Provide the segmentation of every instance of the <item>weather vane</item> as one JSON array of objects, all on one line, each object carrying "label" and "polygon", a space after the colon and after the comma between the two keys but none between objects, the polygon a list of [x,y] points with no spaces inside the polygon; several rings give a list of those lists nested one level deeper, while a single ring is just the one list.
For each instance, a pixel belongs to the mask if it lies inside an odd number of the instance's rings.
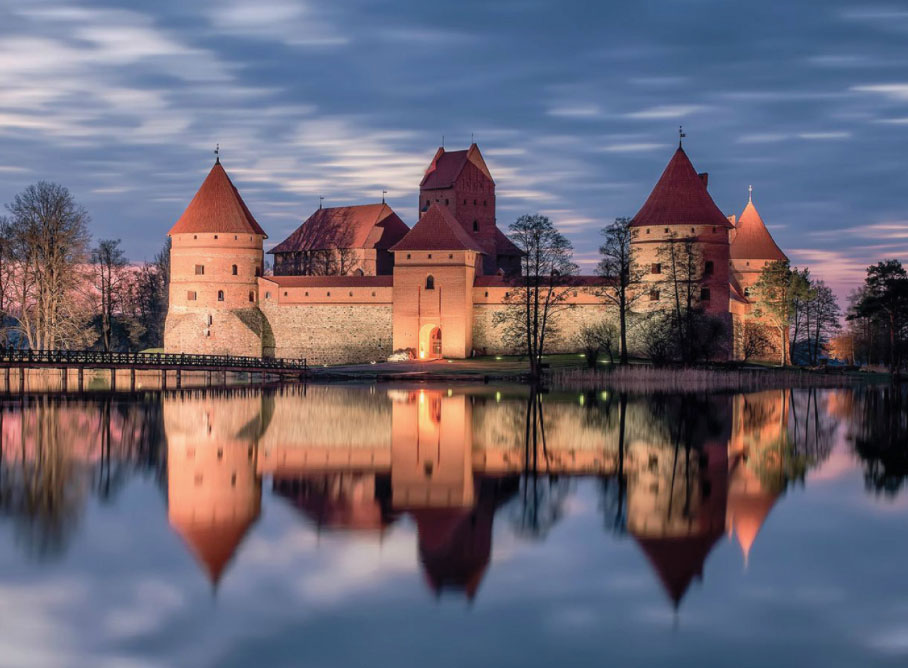
[{"label": "weather vane", "polygon": [[322,204],[324,200],[324,197],[320,195],[319,198],[319,210],[323,209],[322,208]]},{"label": "weather vane", "polygon": [[683,147],[682,146],[682,141],[686,136],[686,135],[683,130],[683,126],[679,125],[679,148]]},{"label": "weather vane", "polygon": [[214,153],[216,157],[216,163],[220,164],[219,163],[219,144],[220,143],[216,144],[216,148],[214,151]]}]

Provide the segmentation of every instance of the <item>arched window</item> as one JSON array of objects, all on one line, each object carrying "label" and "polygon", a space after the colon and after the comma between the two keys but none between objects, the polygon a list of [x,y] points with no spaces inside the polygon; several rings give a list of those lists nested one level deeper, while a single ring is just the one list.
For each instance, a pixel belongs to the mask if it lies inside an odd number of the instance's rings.
[{"label": "arched window", "polygon": [[218,301],[224,301],[224,292],[223,290],[219,290],[217,294]]},{"label": "arched window", "polygon": [[434,290],[434,278],[431,274],[426,277],[425,288],[427,290]]},{"label": "arched window", "polygon": [[237,275],[238,273],[238,268],[236,264],[232,265],[232,275]]},{"label": "arched window", "polygon": [[358,268],[354,270],[353,275],[356,276],[363,276],[364,274],[363,270],[360,268]]}]

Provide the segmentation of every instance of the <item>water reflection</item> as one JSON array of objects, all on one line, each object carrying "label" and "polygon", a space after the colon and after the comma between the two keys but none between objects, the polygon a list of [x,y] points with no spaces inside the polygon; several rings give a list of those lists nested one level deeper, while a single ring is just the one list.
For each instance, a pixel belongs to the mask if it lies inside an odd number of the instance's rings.
[{"label": "water reflection", "polygon": [[400,521],[415,524],[419,558],[428,587],[437,594],[450,589],[473,599],[489,569],[496,523],[524,539],[546,540],[568,510],[574,479],[597,477],[604,530],[636,541],[674,607],[679,605],[719,539],[727,533],[737,540],[745,563],[774,506],[791,484],[804,484],[806,473],[829,455],[837,422],[845,415],[854,421],[854,447],[864,461],[868,485],[895,496],[908,473],[903,446],[906,435],[905,394],[890,390],[844,391],[775,391],[744,395],[636,396],[602,393],[540,395],[516,388],[491,390],[312,387],[277,390],[185,391],[123,401],[44,397],[34,401],[5,404],[1,412],[0,512],[14,522],[27,554],[43,557],[62,554],[77,528],[84,506],[92,495],[111,503],[134,475],[155,477],[166,497],[167,518],[214,587],[230,573],[230,563],[261,516],[263,485],[319,532],[354,532],[382,539]]}]

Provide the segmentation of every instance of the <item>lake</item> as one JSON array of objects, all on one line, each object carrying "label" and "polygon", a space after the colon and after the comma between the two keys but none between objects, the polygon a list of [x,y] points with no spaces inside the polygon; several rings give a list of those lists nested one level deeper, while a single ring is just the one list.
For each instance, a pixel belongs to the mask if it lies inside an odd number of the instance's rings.
[{"label": "lake", "polygon": [[0,412],[0,665],[532,666],[574,665],[697,666],[908,666],[908,421],[905,394],[886,388],[768,391],[748,394],[624,395],[605,391],[532,393],[518,386],[390,386],[378,384],[125,393],[5,395]]}]

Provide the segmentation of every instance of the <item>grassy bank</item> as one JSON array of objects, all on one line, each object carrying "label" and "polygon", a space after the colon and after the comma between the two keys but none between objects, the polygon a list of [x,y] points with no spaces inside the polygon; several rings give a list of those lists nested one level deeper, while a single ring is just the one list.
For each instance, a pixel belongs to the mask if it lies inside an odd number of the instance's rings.
[{"label": "grassy bank", "polygon": [[553,386],[574,389],[606,389],[631,392],[691,392],[714,391],[754,391],[783,388],[816,387],[851,387],[859,384],[888,382],[888,375],[857,372],[821,371],[786,368],[747,368],[699,367],[677,368],[655,367],[645,364],[633,364],[626,366],[616,365],[594,370],[577,368],[553,370],[549,377]]}]

